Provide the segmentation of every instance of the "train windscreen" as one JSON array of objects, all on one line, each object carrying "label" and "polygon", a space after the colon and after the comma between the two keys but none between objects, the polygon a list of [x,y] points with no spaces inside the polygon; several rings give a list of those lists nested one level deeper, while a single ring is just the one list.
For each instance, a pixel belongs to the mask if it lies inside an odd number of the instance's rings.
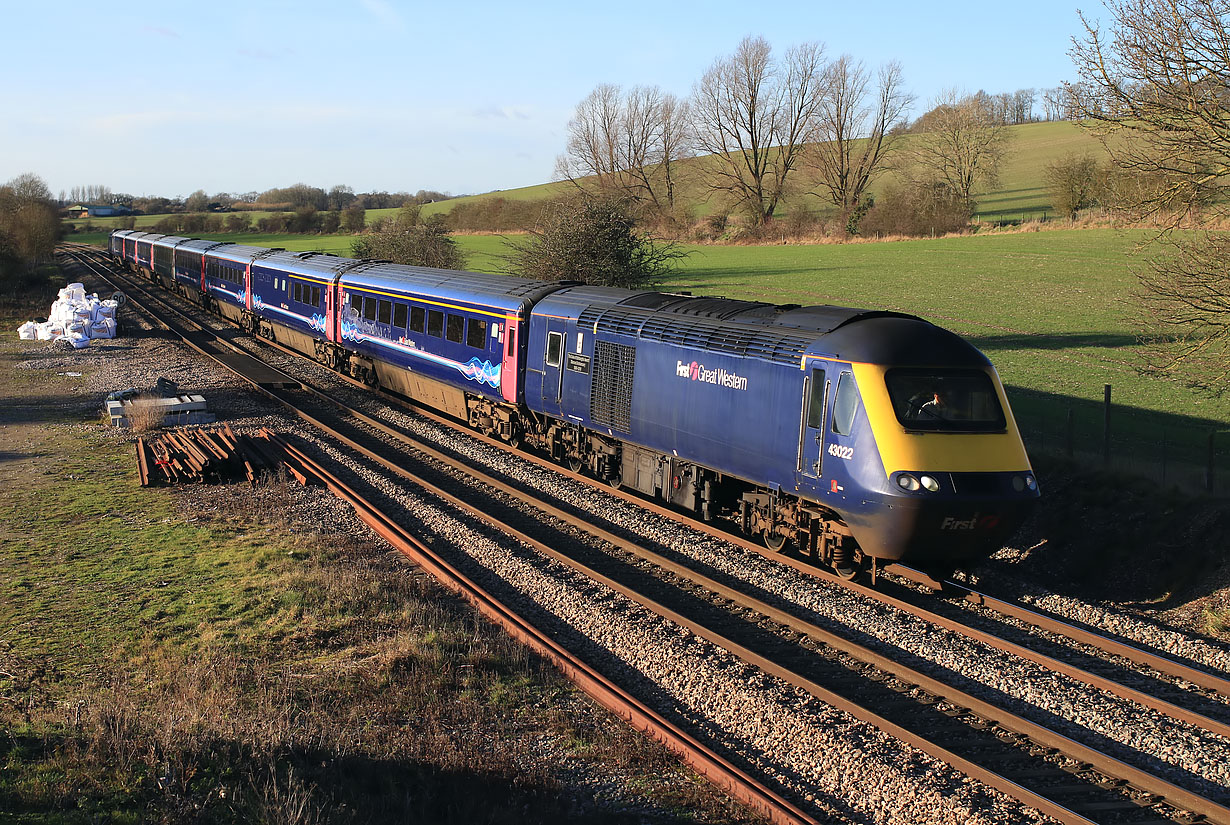
[{"label": "train windscreen", "polygon": [[908,429],[938,432],[1002,432],[1006,427],[1006,419],[990,376],[980,370],[950,370],[919,368],[897,368],[887,371],[886,382],[893,408],[900,423]]}]

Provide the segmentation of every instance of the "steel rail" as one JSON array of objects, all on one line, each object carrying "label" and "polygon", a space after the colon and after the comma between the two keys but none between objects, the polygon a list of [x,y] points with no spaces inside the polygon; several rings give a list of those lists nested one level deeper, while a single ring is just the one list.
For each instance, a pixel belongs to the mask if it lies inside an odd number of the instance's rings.
[{"label": "steel rail", "polygon": [[1108,637],[1043,610],[1026,606],[993,596],[957,582],[945,581],[943,586],[960,593],[966,602],[981,606],[1039,628],[1097,648],[1102,651],[1120,656],[1133,662],[1226,696],[1230,698],[1230,680],[1204,670],[1187,665],[1170,657]]},{"label": "steel rail", "polygon": [[261,434],[276,443],[321,478],[332,492],[353,506],[359,518],[375,532],[439,581],[463,596],[481,612],[511,635],[551,662],[575,684],[602,706],[624,719],[629,725],[653,738],[678,756],[696,772],[774,823],[819,823],[815,819],[736,766],[723,759],[693,737],[624,690],[498,599],[340,480],[326,468],[290,443],[266,430]]},{"label": "steel rail", "polygon": [[[1170,803],[1208,816],[1219,822],[1230,822],[1230,811],[1218,805],[1112,758],[1074,742],[1061,735],[1018,717],[1014,718],[1000,709],[907,668],[900,666],[869,651],[859,650],[855,645],[764,604],[752,601],[719,583],[711,581],[697,583],[735,601],[743,602],[753,609],[814,638],[824,638],[825,643],[867,662],[908,682],[916,684],[932,693],[969,708],[982,717],[1049,747],[1053,747],[1081,761],[1087,762],[1105,773],[1127,780],[1134,786],[1163,797]],[[903,730],[890,730],[893,735],[923,743],[915,735]],[[553,514],[571,523],[578,522],[575,518],[553,507]],[[679,565],[675,572],[696,580],[699,575]],[[500,482],[496,483],[508,493],[524,499],[524,494]],[[965,762],[962,758],[951,754],[936,757],[952,763]],[[1000,788],[1020,798],[1015,783],[1010,783],[1011,788]],[[608,533],[604,538],[620,545],[628,545]],[[457,501],[478,517],[491,521],[488,517]],[[763,660],[757,664],[772,671],[776,666]],[[1021,799],[1032,805],[1044,805],[1040,799]],[[702,637],[711,632],[702,628],[694,628]],[[993,774],[981,778],[994,785]],[[797,678],[782,673],[783,678],[792,681]],[[972,765],[971,770],[982,772],[981,768]],[[535,502],[534,506],[544,509],[541,502]],[[663,560],[653,559],[654,563],[661,565]],[[1033,793],[1025,789],[1018,789],[1028,795]],[[375,454],[368,452],[373,458],[381,458]],[[884,720],[886,726],[897,727]],[[262,389],[268,396],[277,396]],[[300,412],[301,417],[314,420]],[[556,467],[547,461],[545,466]],[[437,453],[445,460],[453,460]],[[377,424],[381,429],[388,430],[381,424]],[[1089,821],[1082,817],[1076,821]],[[869,589],[856,585],[861,590]],[[390,467],[400,472],[400,468]]]},{"label": "steel rail", "polygon": [[[327,484],[330,490],[353,506],[358,517],[371,529],[446,586],[461,594],[486,616],[518,640],[545,658],[590,697],[639,731],[659,742],[705,779],[778,825],[819,825],[819,821],[637,699],[474,582],[423,543],[352,490],[327,469],[284,440],[264,430],[265,437],[278,444]],[[249,383],[255,390],[288,407],[325,432],[354,446],[353,442],[293,406],[274,392],[259,385],[225,363],[217,360]],[[381,458],[374,451],[362,450],[368,457]],[[201,354],[214,356],[186,341]]]},{"label": "steel rail", "polygon": [[[689,526],[709,528],[706,532],[813,575],[819,575],[867,597],[1001,651],[1016,656],[1123,699],[1134,702],[1174,719],[1230,739],[1230,725],[1056,658],[944,616],[930,609],[855,582],[849,582],[791,557],[773,553],[754,543],[694,520],[681,521]],[[1136,662],[1153,666],[1197,684],[1230,693],[1230,683],[1164,658],[1141,651],[1119,642],[1064,624],[1071,636],[1106,652],[1117,653]],[[347,410],[365,423],[407,443],[443,462],[454,462],[456,458],[426,446],[420,441],[373,418],[353,410],[329,393],[313,388],[304,388],[327,401]],[[636,505],[651,504],[654,511],[680,522],[679,514],[636,496],[614,489],[546,460],[524,453],[517,453],[539,465],[612,493]],[[1036,615],[1022,608],[954,584],[970,594],[965,599],[976,604],[984,604],[1021,620],[1024,614]],[[481,435],[467,428],[456,428],[490,445],[507,450],[509,446],[497,439]],[[576,523],[607,541],[618,542],[613,535],[586,522]],[[489,480],[511,495],[519,495],[515,487]],[[571,519],[557,508],[550,508],[551,514],[566,521]],[[434,421],[454,427],[452,420],[431,415]],[[911,568],[897,565],[902,575],[919,574]],[[302,357],[295,351],[278,345],[278,350]],[[348,381],[359,387],[366,386],[347,377]],[[466,462],[472,471],[481,472]]]}]

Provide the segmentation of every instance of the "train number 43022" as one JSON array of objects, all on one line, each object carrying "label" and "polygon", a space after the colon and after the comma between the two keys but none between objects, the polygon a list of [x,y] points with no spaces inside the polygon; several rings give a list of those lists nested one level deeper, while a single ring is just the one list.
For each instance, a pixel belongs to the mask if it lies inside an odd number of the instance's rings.
[{"label": "train number 43022", "polygon": [[847,460],[852,459],[854,451],[852,447],[834,444],[830,444],[827,450],[828,454],[836,458]]}]

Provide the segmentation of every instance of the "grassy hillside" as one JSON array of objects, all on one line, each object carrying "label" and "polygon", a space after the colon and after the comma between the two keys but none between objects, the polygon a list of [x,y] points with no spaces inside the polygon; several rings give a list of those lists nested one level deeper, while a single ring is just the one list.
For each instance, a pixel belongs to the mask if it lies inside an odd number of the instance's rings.
[{"label": "grassy hillside", "polygon": [[[1012,136],[1010,152],[1006,159],[997,185],[977,194],[978,202],[975,218],[985,221],[1030,219],[1053,213],[1043,176],[1045,165],[1069,154],[1100,153],[1101,149],[1095,140],[1072,122],[1051,122],[1030,124],[1008,128]],[[424,216],[449,212],[459,204],[502,198],[518,201],[547,199],[568,191],[572,184],[557,182],[506,190],[501,190],[428,204],[423,207]],[[718,207],[717,201],[707,198],[699,180],[703,167],[713,162],[712,158],[698,158],[686,162],[680,189],[682,202],[689,203],[696,216],[705,216]],[[831,207],[814,195],[800,194],[782,207],[781,215],[788,214],[791,208],[805,208],[811,211],[824,211]],[[93,226],[109,232],[118,225],[119,218],[95,218],[87,222]],[[162,214],[136,217],[136,229],[147,229],[163,218]],[[397,209],[374,209],[367,212],[368,223],[395,213]],[[254,221],[273,213],[259,211],[250,213]],[[65,222],[83,225],[85,220],[77,219]],[[891,175],[884,178],[880,185],[892,180]],[[906,143],[914,138],[906,135]]]},{"label": "grassy hillside", "polygon": [[[978,205],[974,216],[981,221],[1026,220],[1053,213],[1043,174],[1044,166],[1070,154],[1102,154],[1101,148],[1095,139],[1073,122],[1048,122],[1009,127],[1010,146],[996,185],[976,193]],[[565,191],[569,184],[553,183],[477,195],[426,205],[423,214],[446,213],[463,202],[500,197],[515,200],[543,199]],[[709,214],[718,204],[707,199],[698,179],[705,165],[713,163],[712,158],[698,158],[685,162],[680,190],[682,201],[690,203],[697,216]],[[814,195],[800,194],[782,208],[780,215],[787,215],[791,208],[803,207],[811,211],[825,211],[832,207]],[[891,174],[881,180],[880,187],[894,179]],[[907,135],[904,139],[906,146],[917,137]],[[800,178],[796,178],[796,186],[807,188]]]},{"label": "grassy hillside", "polygon": [[1044,168],[1049,164],[1068,155],[1091,154],[1099,158],[1104,154],[1101,146],[1094,138],[1074,123],[1067,122],[1029,124],[1011,128],[1013,139],[1009,153],[1002,168],[998,185],[976,194],[978,205],[975,215],[978,219],[986,221],[1036,217],[1049,210],[1053,214],[1044,178]]}]

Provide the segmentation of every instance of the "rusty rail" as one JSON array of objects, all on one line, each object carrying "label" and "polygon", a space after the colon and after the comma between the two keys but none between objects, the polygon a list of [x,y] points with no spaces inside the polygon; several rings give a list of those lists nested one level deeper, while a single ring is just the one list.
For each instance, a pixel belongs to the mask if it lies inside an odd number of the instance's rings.
[{"label": "rusty rail", "polygon": [[792,825],[819,822],[740,769],[718,756],[686,732],[661,716],[538,629],[381,512],[319,464],[293,446],[264,429],[261,435],[275,443],[320,478],[333,493],[350,503],[361,520],[411,560],[472,603],[478,610],[514,637],[550,661],[575,684],[600,704],[674,753],[699,774],[773,822]]}]

